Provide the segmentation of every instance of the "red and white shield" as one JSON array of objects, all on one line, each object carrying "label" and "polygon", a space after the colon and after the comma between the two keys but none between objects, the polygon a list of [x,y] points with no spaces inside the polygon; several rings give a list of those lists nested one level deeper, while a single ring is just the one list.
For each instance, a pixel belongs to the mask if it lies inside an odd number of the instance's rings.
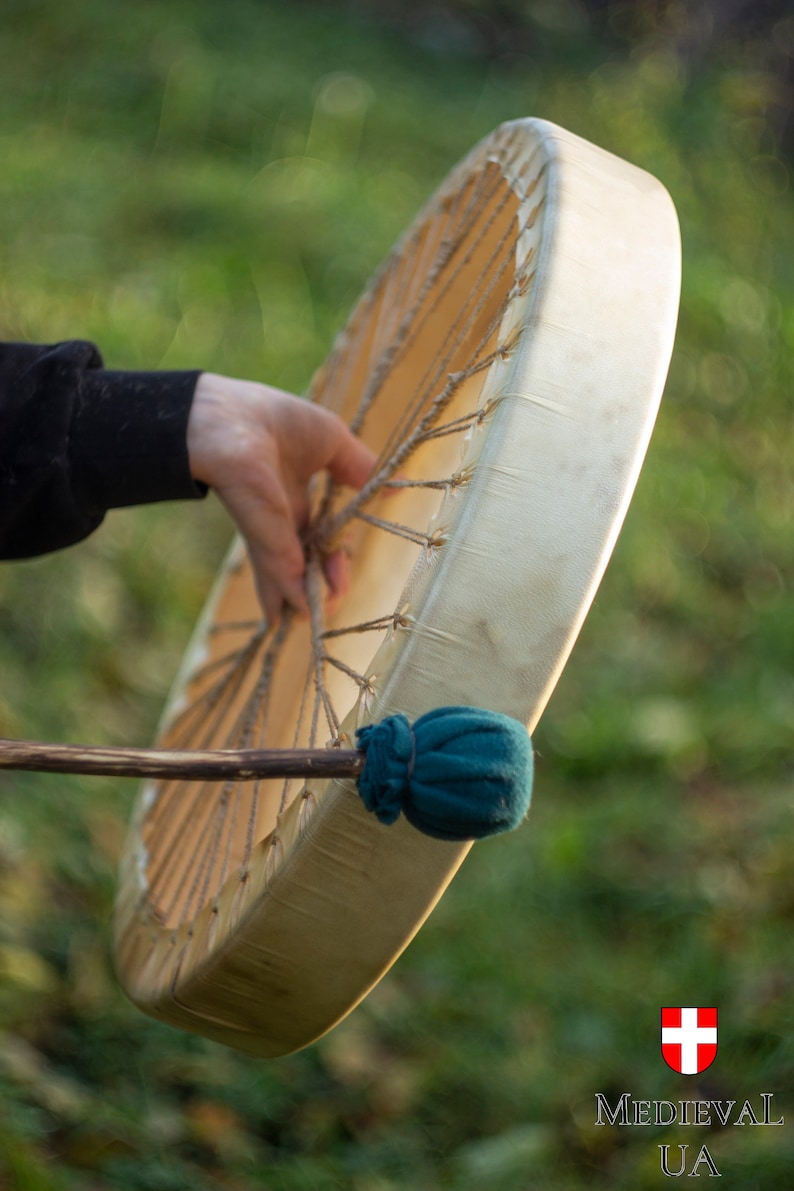
[{"label": "red and white shield", "polygon": [[699,1074],[711,1065],[717,1053],[717,1008],[692,1007],[674,1008],[666,1007],[661,1009],[661,1048],[663,1057],[668,1066],[677,1072],[687,1075]]}]

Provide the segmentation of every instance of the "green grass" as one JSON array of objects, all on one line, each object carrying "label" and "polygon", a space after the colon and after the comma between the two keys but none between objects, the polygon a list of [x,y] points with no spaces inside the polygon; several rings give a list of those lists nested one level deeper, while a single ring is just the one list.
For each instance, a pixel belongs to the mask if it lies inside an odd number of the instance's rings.
[{"label": "green grass", "polygon": [[[132,790],[109,782],[5,775],[0,782],[0,1061],[0,1185],[28,1191],[179,1191],[189,1188],[368,1191],[649,1189],[663,1186],[657,1144],[705,1141],[694,1131],[595,1128],[595,1091],[667,1099],[775,1094],[787,1126],[707,1134],[726,1191],[787,1191],[794,1159],[792,1006],[794,641],[792,609],[794,226],[786,172],[764,118],[770,83],[738,53],[689,80],[670,49],[637,46],[631,54],[583,36],[538,33],[537,50],[503,61],[440,54],[373,18],[305,4],[147,0],[128,9],[95,0],[69,5],[7,3],[0,19],[0,334],[7,339],[95,338],[114,367],[199,366],[302,390],[365,279],[424,198],[472,143],[502,120],[531,113],[552,119],[655,172],[673,193],[683,225],[684,291],[678,340],[663,410],[627,525],[583,635],[538,733],[535,808],[520,833],[478,846],[435,914],[387,979],[346,1023],[310,1051],[276,1063],[257,1062],[147,1021],[123,1000],[110,969],[108,927],[117,858]],[[63,555],[2,568],[0,725],[4,734],[145,743],[230,530],[213,503],[112,514],[96,537]],[[658,1057],[658,1009],[669,1002],[719,1005],[722,1052],[702,1081],[675,1078]]]}]

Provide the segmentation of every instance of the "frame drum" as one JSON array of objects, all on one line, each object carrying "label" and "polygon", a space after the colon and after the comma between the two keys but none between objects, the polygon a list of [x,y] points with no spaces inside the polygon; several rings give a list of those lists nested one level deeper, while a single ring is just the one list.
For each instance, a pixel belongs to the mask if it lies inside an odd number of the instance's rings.
[{"label": "frame drum", "polygon": [[[175,748],[352,746],[356,727],[400,711],[412,720],[437,706],[467,704],[504,712],[534,728],[568,657],[617,538],[646,450],[672,350],[679,295],[680,249],[676,213],[664,188],[646,173],[547,122],[528,118],[500,126],[451,173],[372,280],[311,387],[309,397],[338,411],[379,455],[375,474],[359,494],[318,486],[309,544],[314,593],[312,620],[263,624],[244,548],[235,543],[197,628],[169,702],[158,743]],[[351,779],[282,782],[149,782],[138,797],[122,863],[114,923],[116,967],[125,990],[144,1011],[170,1023],[261,1056],[285,1054],[312,1042],[347,1014],[388,969],[430,913],[471,846],[427,837],[401,819],[386,828],[364,809]],[[351,589],[341,608],[326,619],[319,590],[322,555],[344,541],[351,556]]]}]

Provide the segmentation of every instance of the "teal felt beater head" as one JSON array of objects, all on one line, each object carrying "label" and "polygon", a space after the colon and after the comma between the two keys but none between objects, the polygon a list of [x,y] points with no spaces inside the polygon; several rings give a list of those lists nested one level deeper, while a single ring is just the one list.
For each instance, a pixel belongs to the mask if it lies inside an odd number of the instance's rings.
[{"label": "teal felt beater head", "polygon": [[402,713],[357,730],[357,746],[366,752],[366,762],[359,779],[359,792],[366,807],[384,824],[393,823],[402,812],[411,824],[432,837],[449,840],[477,839],[515,828],[525,818],[530,804],[533,773],[533,751],[525,726],[509,716],[483,709],[461,706],[440,708],[423,715],[412,724]]}]

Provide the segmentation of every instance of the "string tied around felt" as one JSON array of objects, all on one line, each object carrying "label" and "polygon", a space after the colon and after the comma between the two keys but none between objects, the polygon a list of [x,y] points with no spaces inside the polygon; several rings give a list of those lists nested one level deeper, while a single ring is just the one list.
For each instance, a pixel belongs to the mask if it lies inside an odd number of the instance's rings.
[{"label": "string tied around felt", "polygon": [[403,814],[410,823],[428,835],[447,840],[478,839],[517,827],[529,809],[533,774],[533,755],[529,734],[520,722],[498,712],[472,707],[447,707],[428,712],[411,724],[403,714],[394,715],[357,731],[358,749],[269,750],[265,749],[193,750],[141,749],[68,745],[18,740],[0,740],[0,769],[207,781],[256,781],[271,777],[355,777],[363,804],[387,825]]},{"label": "string tied around felt", "polygon": [[357,783],[364,805],[384,824],[392,824],[402,813],[409,822],[425,834],[444,840],[478,839],[516,828],[525,817],[530,805],[533,774],[533,754],[530,739],[524,726],[511,717],[485,709],[462,706],[435,709],[411,723],[401,713],[357,730],[357,743],[367,756]]}]

